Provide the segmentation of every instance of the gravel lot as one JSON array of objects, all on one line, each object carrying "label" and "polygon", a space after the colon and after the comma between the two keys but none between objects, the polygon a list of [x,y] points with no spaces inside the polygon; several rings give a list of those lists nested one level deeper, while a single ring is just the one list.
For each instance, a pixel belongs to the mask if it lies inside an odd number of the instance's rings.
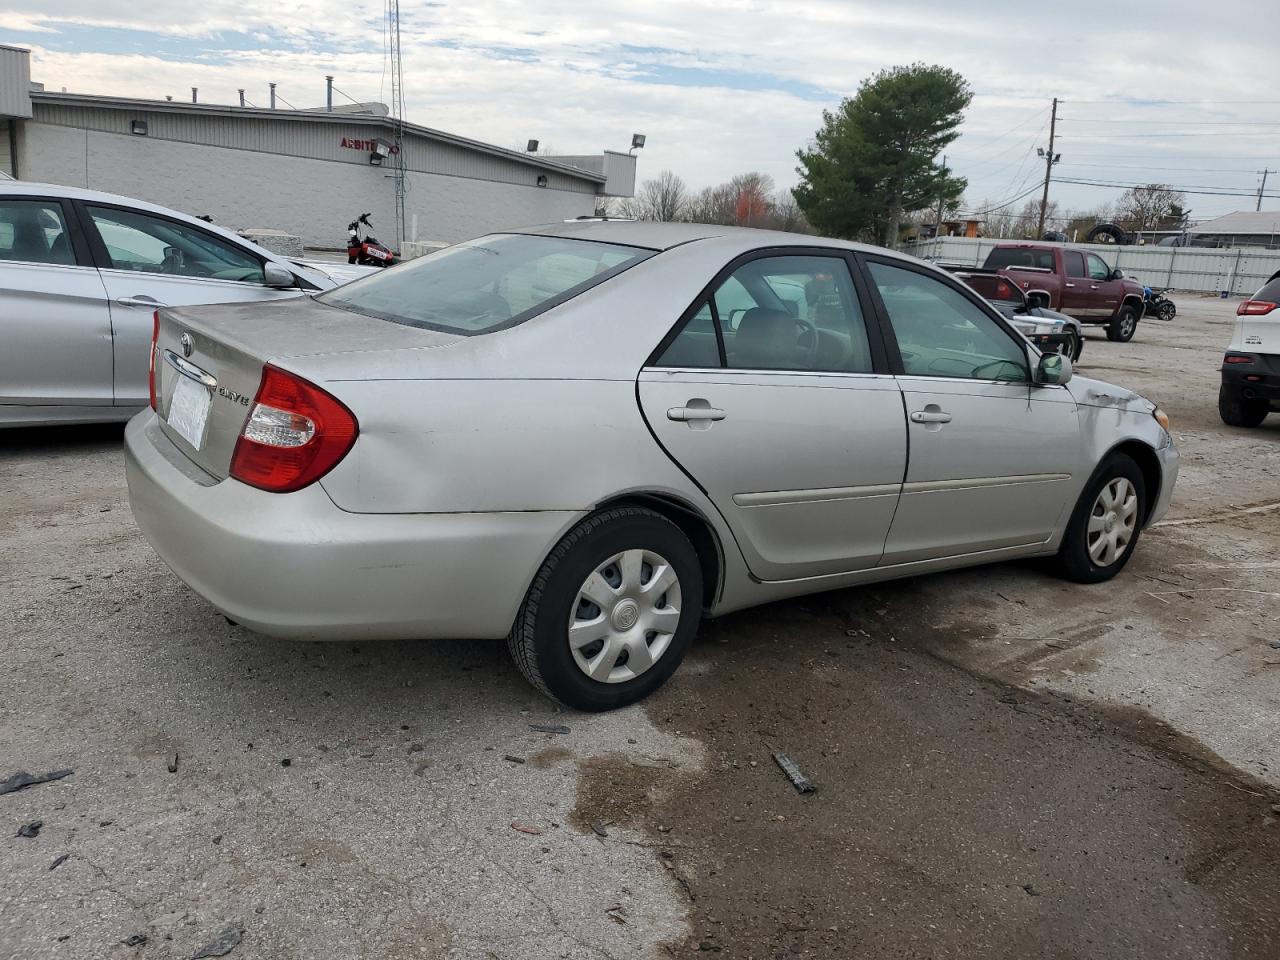
[{"label": "gravel lot", "polygon": [[[674,682],[645,705],[601,717],[564,713],[523,685],[499,643],[308,644],[263,640],[228,624],[168,573],[136,530],[127,505],[118,427],[0,434],[0,658],[7,669],[0,704],[0,775],[74,769],[69,777],[0,796],[0,958],[190,958],[226,932],[232,958],[631,958],[719,952],[730,957],[1280,957],[1280,661],[1276,571],[1280,569],[1280,414],[1256,432],[1226,429],[1216,417],[1217,369],[1236,303],[1183,297],[1175,323],[1145,322],[1129,345],[1090,337],[1080,372],[1137,388],[1169,410],[1184,462],[1171,516],[1144,535],[1135,559],[1114,583],[1089,588],[1056,581],[1033,564],[1011,564],[786,602],[709,623]],[[787,751],[818,784],[818,793],[798,796],[769,757]],[[568,734],[535,731],[529,724],[567,724]]]}]

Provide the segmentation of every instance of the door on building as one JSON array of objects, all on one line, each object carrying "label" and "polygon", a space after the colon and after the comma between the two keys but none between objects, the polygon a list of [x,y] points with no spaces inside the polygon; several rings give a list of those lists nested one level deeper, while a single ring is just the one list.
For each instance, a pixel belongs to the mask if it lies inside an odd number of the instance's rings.
[{"label": "door on building", "polygon": [[268,288],[264,283],[263,261],[247,249],[241,248],[214,234],[156,214],[112,205],[85,203],[80,206],[109,301],[113,333],[115,369],[114,393],[116,406],[140,406],[149,402],[148,365],[154,311],[160,307],[270,300],[298,296],[301,290]]},{"label": "door on building", "polygon": [[76,233],[74,210],[64,200],[26,195],[5,196],[0,183],[0,403],[48,406],[111,406],[113,394],[111,322],[104,285],[90,258],[83,238]]},{"label": "door on building", "polygon": [[763,580],[785,580],[870,568],[879,560],[899,493],[906,460],[906,430],[900,394],[884,363],[879,330],[869,323],[844,253],[819,249],[782,255],[770,250],[735,261],[712,283],[712,293],[690,309],[683,323],[639,376],[638,396],[648,424],[668,454],[704,488],[732,530],[753,574]]},{"label": "door on building", "polygon": [[1026,343],[956,283],[900,262],[868,257],[864,259],[879,310],[886,316],[901,360],[898,378],[906,408],[909,456],[903,491],[888,534],[881,566],[1040,543],[1048,539],[1069,503],[1072,474],[1080,460],[1080,430],[1075,402],[1064,387],[1032,385]]}]

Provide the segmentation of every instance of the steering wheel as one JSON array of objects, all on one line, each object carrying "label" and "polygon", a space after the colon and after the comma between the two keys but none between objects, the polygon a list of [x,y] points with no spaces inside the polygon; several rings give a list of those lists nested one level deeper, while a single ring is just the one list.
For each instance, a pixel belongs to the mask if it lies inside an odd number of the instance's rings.
[{"label": "steering wheel", "polygon": [[813,323],[799,317],[794,317],[794,322],[797,328],[796,345],[797,351],[804,351],[799,358],[803,363],[810,364],[816,360],[821,343],[819,331]]}]

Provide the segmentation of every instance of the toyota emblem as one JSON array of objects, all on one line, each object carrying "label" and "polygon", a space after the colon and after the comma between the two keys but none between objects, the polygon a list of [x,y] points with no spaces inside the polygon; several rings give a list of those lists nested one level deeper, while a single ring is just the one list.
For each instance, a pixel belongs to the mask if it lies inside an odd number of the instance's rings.
[{"label": "toyota emblem", "polygon": [[194,341],[192,337],[189,333],[185,332],[181,334],[180,341],[184,357],[190,357],[194,348]]}]

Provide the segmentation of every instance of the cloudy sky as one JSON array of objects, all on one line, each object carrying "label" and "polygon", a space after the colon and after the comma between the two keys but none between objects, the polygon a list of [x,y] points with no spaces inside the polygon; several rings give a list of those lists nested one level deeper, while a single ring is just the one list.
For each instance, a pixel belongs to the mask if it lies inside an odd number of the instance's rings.
[{"label": "cloudy sky", "polygon": [[[698,188],[748,170],[766,171],[783,187],[796,182],[794,151],[808,142],[823,114],[879,68],[918,60],[950,66],[968,78],[976,94],[959,139],[948,151],[950,165],[971,182],[967,197],[972,208],[1033,194],[1042,171],[1034,147],[1047,144],[1050,99],[1060,97],[1057,178],[1113,184],[1158,181],[1205,191],[1187,198],[1196,218],[1255,206],[1252,197],[1212,194],[1256,191],[1262,168],[1280,169],[1280,87],[1275,59],[1280,13],[1276,0],[1039,3],[877,2],[841,0],[404,0],[401,21],[408,120],[513,147],[535,137],[560,154],[627,147],[633,131],[647,133],[640,177],[669,167]],[[169,0],[159,5],[119,0],[0,0],[0,42],[31,47],[33,78],[56,90],[185,100],[198,85],[201,101],[235,103],[241,86],[253,104],[266,105],[268,81],[277,81],[281,97],[300,108],[322,104],[327,72],[340,90],[357,100],[388,99],[383,3],[306,0]],[[1063,182],[1051,194],[1067,210],[1116,199],[1122,189]],[[1280,210],[1280,174],[1272,174],[1263,208]]]}]

